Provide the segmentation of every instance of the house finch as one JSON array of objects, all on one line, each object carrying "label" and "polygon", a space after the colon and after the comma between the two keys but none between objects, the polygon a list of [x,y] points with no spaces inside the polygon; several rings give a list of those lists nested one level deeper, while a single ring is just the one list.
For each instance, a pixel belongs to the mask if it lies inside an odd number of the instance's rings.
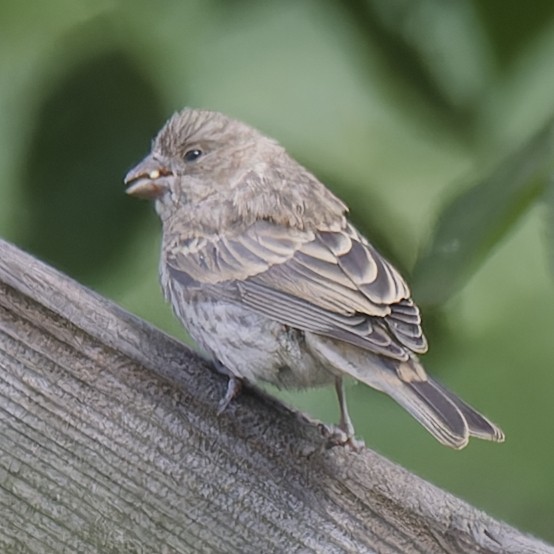
[{"label": "house finch", "polygon": [[302,388],[335,383],[341,412],[339,427],[346,442],[353,439],[354,429],[347,410],[343,386],[344,377],[352,377],[391,396],[443,444],[455,448],[465,447],[470,436],[497,441],[505,439],[500,429],[427,375],[417,356],[428,349],[420,324],[420,312],[410,297],[410,290],[400,274],[347,220],[347,207],[310,173],[290,157],[278,143],[246,125],[216,112],[187,109],[173,115],[155,138],[151,153],[124,178],[130,195],[154,200],[163,228],[160,276],[163,290],[175,313],[200,347],[212,356],[217,366],[229,375],[229,388],[220,405],[221,412],[240,390],[243,380],[262,380],[284,388]]}]

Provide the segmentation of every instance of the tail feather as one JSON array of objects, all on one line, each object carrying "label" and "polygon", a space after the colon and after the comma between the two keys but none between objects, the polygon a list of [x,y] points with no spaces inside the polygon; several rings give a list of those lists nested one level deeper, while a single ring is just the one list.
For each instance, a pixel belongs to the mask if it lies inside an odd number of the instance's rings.
[{"label": "tail feather", "polygon": [[321,361],[339,375],[347,374],[368,385],[389,395],[402,406],[434,436],[442,444],[459,450],[467,445],[470,436],[500,442],[504,441],[504,435],[499,428],[437,382],[429,378],[416,357],[410,357],[406,360],[400,360],[374,355],[354,346],[337,342],[329,338],[306,333],[306,338],[313,353],[317,355]]},{"label": "tail feather", "polygon": [[500,442],[504,440],[504,433],[495,425],[437,382],[429,378],[425,381],[418,381],[406,382],[399,386],[389,388],[385,391],[398,402],[434,436],[441,443],[456,449],[460,449],[466,446],[470,436],[482,439]]},{"label": "tail feather", "polygon": [[501,429],[458,397],[436,381],[430,380],[429,382],[452,402],[459,409],[466,421],[468,426],[470,435],[482,439],[497,442],[504,442],[505,436]]},{"label": "tail feather", "polygon": [[463,414],[449,398],[433,387],[429,381],[415,381],[407,383],[401,382],[383,391],[388,394],[401,405],[417,420],[440,442],[445,445],[456,449],[460,449],[466,446],[470,437],[469,427]]}]

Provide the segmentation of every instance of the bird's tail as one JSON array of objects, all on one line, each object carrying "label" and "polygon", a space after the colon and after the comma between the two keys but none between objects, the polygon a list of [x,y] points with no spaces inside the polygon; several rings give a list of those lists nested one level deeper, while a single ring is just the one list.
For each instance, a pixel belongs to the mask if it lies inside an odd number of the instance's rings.
[{"label": "bird's tail", "polygon": [[337,342],[329,338],[307,334],[307,340],[314,354],[335,373],[341,376],[348,375],[376,389],[386,393],[399,403],[441,443],[452,448],[460,449],[466,446],[471,436],[482,439],[500,442],[504,440],[504,433],[494,424],[440,384],[428,377],[425,371],[415,356],[402,361],[375,355],[355,346]]},{"label": "bird's tail", "polygon": [[425,381],[402,382],[399,386],[394,386],[385,391],[407,410],[416,419],[441,443],[452,448],[460,449],[467,445],[470,436],[482,439],[500,442],[504,441],[504,434],[498,427],[440,384],[428,377]]}]

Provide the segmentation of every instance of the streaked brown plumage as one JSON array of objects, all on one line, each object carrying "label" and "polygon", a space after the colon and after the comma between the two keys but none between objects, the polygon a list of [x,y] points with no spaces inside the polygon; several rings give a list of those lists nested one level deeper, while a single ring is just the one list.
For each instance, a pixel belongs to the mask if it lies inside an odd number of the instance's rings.
[{"label": "streaked brown plumage", "polygon": [[426,375],[417,357],[428,349],[420,324],[420,315],[401,276],[346,219],[347,207],[310,173],[287,155],[283,147],[250,127],[216,112],[186,109],[172,117],[154,140],[151,154],[129,172],[125,180],[130,195],[153,199],[164,226],[160,270],[162,287],[175,312],[194,339],[230,377],[230,385],[221,409],[237,394],[241,380],[263,380],[284,387],[302,388],[330,383],[336,384],[341,410],[340,426],[349,440],[353,435],[353,428],[346,408],[342,380],[349,376],[386,393],[400,403],[444,445],[461,449],[471,436],[497,441],[505,439],[501,430]]}]

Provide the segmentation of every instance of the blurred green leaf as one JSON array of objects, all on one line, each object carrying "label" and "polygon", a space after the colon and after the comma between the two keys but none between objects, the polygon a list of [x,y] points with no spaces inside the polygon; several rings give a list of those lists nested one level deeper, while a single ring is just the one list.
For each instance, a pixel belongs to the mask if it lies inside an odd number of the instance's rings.
[{"label": "blurred green leaf", "polygon": [[517,0],[472,0],[473,7],[478,12],[481,22],[485,26],[490,37],[490,42],[500,66],[504,68],[508,67],[521,55],[521,51],[551,26],[554,19],[554,3],[549,0],[534,0],[532,9],[529,9],[529,5]]},{"label": "blurred green leaf", "polygon": [[159,98],[155,89],[122,51],[108,50],[70,67],[41,99],[21,176],[21,191],[25,198],[27,224],[20,229],[16,240],[20,245],[87,283],[93,283],[106,271],[110,271],[122,248],[140,223],[143,212],[133,209],[125,194],[122,179],[126,171],[148,146],[148,137],[152,136],[163,119]]},{"label": "blurred green leaf", "polygon": [[550,177],[545,196],[545,201],[547,210],[546,219],[546,227],[547,227],[545,240],[546,246],[546,254],[552,276],[554,279],[554,170],[550,176]]},{"label": "blurred green leaf", "polygon": [[420,6],[411,2],[369,2],[365,0],[349,0],[341,3],[341,8],[350,19],[359,36],[361,46],[365,44],[365,50],[379,69],[381,76],[377,84],[382,87],[387,96],[396,100],[397,107],[404,106],[406,94],[410,96],[409,104],[415,104],[426,110],[428,116],[456,129],[459,135],[463,135],[464,130],[471,124],[471,118],[466,108],[453,101],[445,91],[434,75],[428,58],[415,47],[408,31],[415,12]]},{"label": "blurred green leaf", "polygon": [[516,223],[544,190],[553,167],[554,151],[554,125],[552,120],[524,146],[504,161],[489,176],[454,199],[442,210],[430,241],[416,263],[412,279],[414,294],[420,304],[429,306],[441,304],[462,287],[465,282],[484,260],[493,248]]}]

